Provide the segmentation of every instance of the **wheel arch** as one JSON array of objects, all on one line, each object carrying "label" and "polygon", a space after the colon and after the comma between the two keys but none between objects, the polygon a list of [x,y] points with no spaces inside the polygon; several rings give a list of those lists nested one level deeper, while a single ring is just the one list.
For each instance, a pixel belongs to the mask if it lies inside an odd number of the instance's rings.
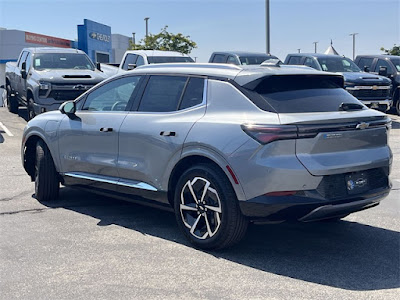
[{"label": "wheel arch", "polygon": [[[239,200],[245,199],[244,192],[240,184],[241,183],[236,183],[226,167],[230,165],[221,158],[212,157],[197,153],[192,153],[182,157],[176,164],[172,170],[169,177],[168,186],[168,199],[169,203],[173,206],[173,200],[175,191],[175,187],[182,173],[190,167],[197,164],[210,164],[215,166],[221,170],[227,177],[236,195]],[[224,167],[221,166],[224,165]]]},{"label": "wheel arch", "polygon": [[34,181],[35,172],[35,168],[36,146],[38,141],[42,141],[46,146],[48,148],[55,166],[57,171],[58,171],[57,165],[52,152],[51,149],[46,142],[44,137],[38,134],[33,134],[28,137],[27,137],[25,142],[23,145],[21,150],[23,166],[28,175],[30,176],[32,181]]}]

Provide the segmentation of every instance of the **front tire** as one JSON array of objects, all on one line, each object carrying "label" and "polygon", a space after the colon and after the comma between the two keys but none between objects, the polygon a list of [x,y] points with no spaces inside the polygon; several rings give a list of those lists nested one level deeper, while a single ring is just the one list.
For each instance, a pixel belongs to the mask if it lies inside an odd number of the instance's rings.
[{"label": "front tire", "polygon": [[34,109],[34,102],[32,98],[31,97],[28,101],[27,112],[28,110],[28,120],[29,120],[33,119],[36,115]]},{"label": "front tire", "polygon": [[48,148],[43,141],[38,141],[36,147],[35,175],[35,195],[37,200],[41,202],[46,202],[51,201],[57,199],[59,191],[59,183],[58,174],[55,167],[51,154]]},{"label": "front tire", "polygon": [[244,236],[247,230],[248,222],[241,213],[235,193],[227,177],[218,167],[208,164],[199,164],[188,169],[182,174],[175,188],[174,208],[177,221],[180,228],[192,244],[197,247],[203,249],[222,249],[233,245],[241,240]]},{"label": "front tire", "polygon": [[18,102],[15,95],[12,95],[12,90],[10,85],[9,84],[6,86],[7,94],[7,106],[8,110],[12,113],[18,113]]}]

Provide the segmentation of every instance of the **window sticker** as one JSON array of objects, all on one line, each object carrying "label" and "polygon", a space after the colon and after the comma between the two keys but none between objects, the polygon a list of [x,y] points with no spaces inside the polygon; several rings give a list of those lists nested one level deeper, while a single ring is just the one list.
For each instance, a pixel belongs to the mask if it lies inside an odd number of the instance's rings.
[{"label": "window sticker", "polygon": [[38,67],[40,66],[40,58],[36,58],[35,61],[35,66]]}]

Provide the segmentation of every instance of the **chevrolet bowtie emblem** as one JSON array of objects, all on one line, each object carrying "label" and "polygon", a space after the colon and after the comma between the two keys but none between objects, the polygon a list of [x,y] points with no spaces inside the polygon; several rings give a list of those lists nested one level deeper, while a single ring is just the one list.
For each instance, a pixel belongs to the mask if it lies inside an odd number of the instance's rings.
[{"label": "chevrolet bowtie emblem", "polygon": [[357,123],[356,129],[365,129],[369,127],[369,123],[362,122],[358,124]]}]

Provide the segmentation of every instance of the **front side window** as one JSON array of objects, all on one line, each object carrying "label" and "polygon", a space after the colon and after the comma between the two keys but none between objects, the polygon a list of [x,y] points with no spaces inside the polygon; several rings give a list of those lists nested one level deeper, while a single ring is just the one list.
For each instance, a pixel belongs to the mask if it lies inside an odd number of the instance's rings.
[{"label": "front side window", "polygon": [[148,112],[167,112],[176,111],[179,103],[181,99],[183,90],[186,84],[187,77],[181,76],[151,76],[149,79],[145,90],[138,109],[139,111]]},{"label": "front side window", "polygon": [[21,69],[23,61],[24,62],[25,62],[28,52],[24,51],[21,55],[20,59],[18,63],[18,68],[19,68]]},{"label": "front side window", "polygon": [[391,67],[387,61],[385,60],[379,59],[375,67],[375,72],[379,72],[380,67],[386,67],[387,69],[387,73],[390,74],[393,72]]},{"label": "front side window", "polygon": [[297,56],[291,56],[289,59],[288,64],[291,65],[301,65],[301,57]]},{"label": "front side window", "polygon": [[138,55],[136,63],[137,67],[141,66],[145,64],[144,58],[140,55]]},{"label": "front side window", "polygon": [[84,104],[82,110],[93,111],[124,111],[129,101],[133,95],[137,87],[141,77],[139,76],[128,76],[130,77],[125,77],[115,80],[109,82],[96,89],[88,95]]},{"label": "front side window", "polygon": [[367,67],[371,69],[372,64],[374,59],[372,58],[360,58],[359,62],[358,60],[358,65],[363,71],[365,67]]},{"label": "front side window", "polygon": [[333,55],[329,57],[325,57],[317,58],[317,59],[323,71],[334,72],[359,72],[361,71],[359,67],[353,62],[349,59],[347,58],[334,55]]},{"label": "front side window", "polygon": [[137,55],[135,54],[127,54],[123,65],[122,67],[124,70],[128,70],[129,63],[130,64],[134,64],[136,63]]},{"label": "front side window", "polygon": [[213,61],[211,62],[216,63],[226,63],[227,57],[225,55],[221,54],[215,54],[213,58]]},{"label": "front side window", "polygon": [[85,54],[75,53],[40,53],[35,55],[33,65],[36,70],[53,69],[73,69],[94,70],[95,68],[93,64],[89,58]]},{"label": "front side window", "polygon": [[400,72],[400,58],[392,58],[390,59],[392,63],[393,63],[397,70],[397,72]]},{"label": "front side window", "polygon": [[30,71],[29,70],[31,66],[31,57],[32,57],[31,53],[28,53],[28,54],[25,61],[26,63],[26,71]]},{"label": "front side window", "polygon": [[319,69],[318,65],[313,58],[311,58],[307,57],[305,60],[304,65],[306,65],[307,66],[318,70]]},{"label": "front side window", "polygon": [[277,59],[276,57],[267,55],[263,56],[264,55],[261,55],[257,56],[240,56],[240,58],[239,58],[242,65],[258,65],[270,59]]},{"label": "front side window", "polygon": [[233,64],[237,65],[238,64],[235,57],[231,56],[229,56],[227,62],[229,64]]}]

